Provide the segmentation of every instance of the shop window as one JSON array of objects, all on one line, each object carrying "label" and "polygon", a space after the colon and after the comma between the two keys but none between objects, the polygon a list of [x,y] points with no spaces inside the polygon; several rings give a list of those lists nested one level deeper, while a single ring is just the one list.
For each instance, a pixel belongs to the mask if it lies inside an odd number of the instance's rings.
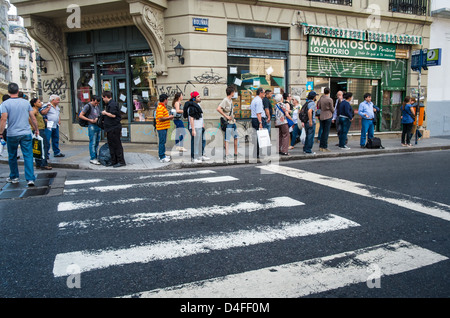
[{"label": "shop window", "polygon": [[144,122],[153,121],[153,112],[156,108],[157,104],[156,77],[153,71],[154,60],[152,55],[148,55],[144,56],[136,56],[130,57],[132,96],[133,102],[132,106],[133,112],[133,122]]},{"label": "shop window", "polygon": [[272,37],[272,28],[264,26],[246,25],[245,28],[245,37],[253,38],[266,39],[271,39]]},{"label": "shop window", "polygon": [[[237,95],[234,100],[234,106],[235,118],[249,119],[251,115],[250,112],[250,105],[253,99],[256,95],[256,90],[260,87],[271,90],[273,94],[284,93],[286,84],[285,77],[286,61],[283,59],[274,59],[251,57],[240,57],[228,56],[228,85],[234,85],[237,89]],[[275,104],[272,98],[272,104]]]},{"label": "shop window", "polygon": [[95,94],[96,90],[96,84],[94,62],[93,57],[85,59],[77,60],[72,60],[71,65],[72,65],[73,101],[73,113],[74,122],[77,122],[79,113],[81,112],[83,108],[90,100],[91,96]]}]

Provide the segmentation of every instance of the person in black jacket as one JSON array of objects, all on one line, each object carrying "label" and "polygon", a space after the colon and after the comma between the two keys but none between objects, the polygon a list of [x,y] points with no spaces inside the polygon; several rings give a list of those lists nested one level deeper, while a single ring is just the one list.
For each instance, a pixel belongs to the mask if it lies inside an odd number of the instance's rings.
[{"label": "person in black jacket", "polygon": [[204,154],[206,144],[204,123],[203,116],[203,111],[199,103],[201,102],[201,98],[198,92],[195,91],[191,93],[191,99],[184,104],[183,110],[183,114],[184,118],[188,118],[188,128],[191,135],[191,159],[194,163],[198,163],[211,159],[207,157]]},{"label": "person in black jacket", "polygon": [[345,145],[347,139],[347,135],[351,125],[353,119],[354,113],[353,109],[350,103],[353,98],[353,94],[350,92],[348,92],[343,95],[344,100],[339,104],[339,108],[338,112],[339,116],[339,126],[340,124],[339,132],[340,130],[339,137],[339,149],[351,149]]},{"label": "person in black jacket", "polygon": [[121,111],[118,103],[112,99],[112,95],[110,91],[105,91],[102,95],[103,102],[105,103],[105,110],[102,111],[102,113],[105,117],[104,122],[104,130],[107,135],[107,140],[111,156],[111,161],[110,165],[116,168],[126,165],[124,157],[124,153],[121,141],[121,132],[122,128],[121,121]]}]

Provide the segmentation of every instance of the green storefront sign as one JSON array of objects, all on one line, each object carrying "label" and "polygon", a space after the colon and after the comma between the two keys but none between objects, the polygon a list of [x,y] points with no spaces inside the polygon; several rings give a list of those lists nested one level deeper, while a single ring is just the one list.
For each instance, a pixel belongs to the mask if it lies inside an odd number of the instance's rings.
[{"label": "green storefront sign", "polygon": [[389,60],[395,60],[396,44],[371,42],[347,39],[332,38],[328,37],[309,36],[308,55],[334,57],[358,59]]}]

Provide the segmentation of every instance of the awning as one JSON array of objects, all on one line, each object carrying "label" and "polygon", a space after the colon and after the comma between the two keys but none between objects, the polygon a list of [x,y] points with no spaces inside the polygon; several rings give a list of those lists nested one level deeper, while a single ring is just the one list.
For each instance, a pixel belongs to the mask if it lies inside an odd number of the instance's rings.
[{"label": "awning", "polygon": [[359,30],[325,26],[309,25],[306,23],[299,24],[303,29],[304,35],[322,36],[327,37],[349,39],[373,42],[414,45],[422,45],[423,41],[423,36],[403,34],[395,34],[382,32],[378,32],[366,30]]}]

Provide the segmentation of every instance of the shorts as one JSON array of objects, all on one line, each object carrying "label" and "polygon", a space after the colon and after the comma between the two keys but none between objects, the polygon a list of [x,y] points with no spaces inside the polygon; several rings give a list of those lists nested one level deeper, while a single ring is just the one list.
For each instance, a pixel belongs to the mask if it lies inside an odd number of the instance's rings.
[{"label": "shorts", "polygon": [[230,141],[231,137],[235,138],[233,139],[238,139],[238,135],[237,128],[236,124],[228,124],[225,133],[225,141],[228,142]]}]

